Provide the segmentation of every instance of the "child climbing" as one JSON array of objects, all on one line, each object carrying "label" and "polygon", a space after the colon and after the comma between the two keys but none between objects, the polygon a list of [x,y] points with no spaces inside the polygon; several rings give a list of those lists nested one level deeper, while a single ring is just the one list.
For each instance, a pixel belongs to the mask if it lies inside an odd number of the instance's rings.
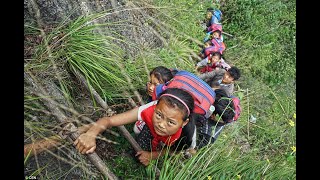
[{"label": "child climbing", "polygon": [[197,122],[197,129],[198,133],[197,142],[197,148],[201,148],[209,144],[210,144],[214,143],[216,139],[217,139],[225,125],[231,123],[233,119],[235,116],[235,111],[236,109],[232,99],[228,97],[226,92],[222,89],[215,89],[216,97],[214,104],[215,109],[212,115],[207,119],[201,118],[201,116]]},{"label": "child climbing", "polygon": [[222,29],[222,25],[220,24],[213,24],[205,30],[206,35],[204,39],[204,43],[205,42],[210,39],[215,38],[219,40],[219,42],[223,42]]},{"label": "child climbing", "polygon": [[[215,126],[217,124],[216,120],[221,120],[217,117],[221,117],[223,122],[229,123],[231,118],[235,116],[233,103],[232,105],[229,97],[226,92],[222,89],[212,90],[215,88],[208,87],[207,89],[208,84],[199,78],[195,77],[192,73],[185,71],[178,71],[172,80],[165,84],[161,84],[157,86],[154,91],[153,98],[156,98],[158,93],[162,93],[163,89],[178,88],[184,89],[192,95],[194,99],[195,103],[194,111],[190,117],[189,126],[190,122],[195,123],[196,127],[195,131],[189,129],[183,128],[182,132],[186,132],[189,134],[185,136],[181,134],[180,138],[185,137],[183,145],[188,145],[186,149],[193,149],[195,153],[197,148],[199,149],[210,143],[213,143],[220,133],[224,124],[219,124]],[[172,146],[180,148],[178,143],[176,143]],[[217,98],[215,92],[219,93]],[[215,129],[215,133],[211,132]],[[210,111],[212,115],[209,113]],[[192,142],[190,146],[190,142]]]},{"label": "child climbing", "polygon": [[[179,70],[173,69],[169,69],[163,66],[158,66],[153,69],[150,73],[150,82],[147,83],[147,92],[149,96],[149,102],[152,101],[152,94],[156,86],[160,84],[165,84],[171,80],[178,71]],[[174,146],[175,150],[182,150],[191,147],[195,147],[196,140],[193,138],[195,135],[196,131],[194,122],[192,114],[191,115],[189,119],[189,123],[184,127],[181,135],[177,145]],[[135,124],[133,129],[137,136],[140,133],[145,125],[145,122],[141,120],[137,120]]]},{"label": "child climbing", "polygon": [[133,123],[138,120],[143,120],[146,124],[137,137],[137,141],[143,150],[136,153],[136,155],[141,163],[147,166],[151,159],[155,159],[165,153],[165,151],[159,151],[165,146],[172,146],[180,136],[183,128],[189,121],[189,117],[194,107],[194,101],[191,95],[187,92],[183,90],[174,88],[163,91],[157,101],[154,101],[147,104],[119,114],[109,117],[100,118],[86,133],[80,135],[74,142],[75,147],[80,153],[85,154],[92,153],[96,148],[96,136],[105,130],[105,129],[126,124]]},{"label": "child climbing", "polygon": [[148,102],[151,102],[152,100],[152,94],[155,87],[155,86],[159,84],[163,84],[167,82],[174,77],[171,70],[163,66],[159,66],[155,68],[149,73],[149,76],[150,80],[151,81],[147,82],[147,93],[149,96]]},{"label": "child climbing", "polygon": [[213,24],[221,24],[220,22],[222,18],[222,12],[220,10],[212,8],[212,7],[208,8],[207,9],[206,17],[207,23],[207,27],[209,27]]},{"label": "child climbing", "polygon": [[210,54],[214,52],[218,52],[222,55],[224,51],[226,48],[225,44],[223,43],[225,42],[218,42],[220,41],[214,38],[210,40],[208,40],[206,41],[203,48],[199,54],[199,57],[202,59],[207,58],[209,55]]},{"label": "child climbing", "polygon": [[196,71],[199,71],[200,73],[204,73],[212,71],[212,70],[221,68],[226,69],[226,70],[230,68],[230,65],[226,63],[219,52],[213,52],[207,57],[201,61],[196,64]]},{"label": "child climbing", "polygon": [[199,77],[200,78],[206,82],[213,88],[220,88],[225,90],[228,96],[230,96],[233,94],[234,88],[234,82],[239,79],[241,75],[240,71],[237,67],[233,66],[227,70],[223,69],[214,70],[212,71],[200,74]]},{"label": "child climbing", "polygon": [[214,47],[212,42],[210,41],[212,40],[207,40],[204,44],[204,46],[200,53],[199,52],[199,57],[202,59],[206,58],[210,54],[213,52],[215,52],[215,47]]},{"label": "child climbing", "polygon": [[190,125],[193,123],[196,123],[198,116],[202,116],[207,118],[211,115],[214,101],[215,97],[215,93],[213,89],[205,82],[195,75],[187,71],[180,70],[176,72],[176,73],[172,80],[165,84],[157,85],[152,96],[153,100],[156,100],[161,92],[167,89],[174,88],[179,88],[184,90],[190,93],[194,99],[194,104],[195,106],[189,122],[185,128],[183,128],[181,139],[181,143],[177,145],[177,150],[184,149],[191,150],[196,147],[196,141],[197,131],[195,127]]}]

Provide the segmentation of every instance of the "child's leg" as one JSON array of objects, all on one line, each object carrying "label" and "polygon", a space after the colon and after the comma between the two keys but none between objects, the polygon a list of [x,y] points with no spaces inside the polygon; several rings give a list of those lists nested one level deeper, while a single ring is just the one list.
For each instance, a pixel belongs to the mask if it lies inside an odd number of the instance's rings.
[{"label": "child's leg", "polygon": [[220,134],[222,130],[223,126],[219,125],[216,126],[216,123],[213,121],[209,119],[200,118],[197,120],[201,120],[198,122],[202,122],[197,124],[198,131],[197,141],[197,145],[198,149],[199,149],[209,144],[210,144],[214,143],[217,138]]},{"label": "child's leg", "polygon": [[224,125],[217,125],[215,128],[214,135],[213,133],[212,138],[216,140],[220,134],[222,130],[224,127]]},{"label": "child's leg", "polygon": [[197,139],[197,149],[199,149],[209,144],[210,144],[214,143],[215,139],[208,135],[203,133],[199,133]]}]

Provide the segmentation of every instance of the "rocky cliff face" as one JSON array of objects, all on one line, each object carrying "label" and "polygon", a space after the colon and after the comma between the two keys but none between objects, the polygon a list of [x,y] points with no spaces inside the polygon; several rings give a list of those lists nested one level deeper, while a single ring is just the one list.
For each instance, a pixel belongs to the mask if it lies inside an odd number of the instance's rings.
[{"label": "rocky cliff face", "polygon": [[[156,30],[158,25],[154,23],[147,22],[148,19],[153,16],[153,9],[148,1],[139,1],[113,0],[109,1],[105,0],[94,0],[90,1],[80,0],[52,0],[48,1],[44,0],[24,0],[24,24],[31,24],[36,27],[43,26],[44,29],[55,25],[65,20],[69,21],[83,15],[88,15],[101,12],[105,12],[109,14],[95,23],[116,22],[120,22],[126,25],[115,27],[113,26],[111,30],[116,32],[125,37],[133,43],[137,44],[141,48],[148,48],[161,47],[163,44],[163,38],[160,31]],[[139,52],[138,47],[129,46],[124,43],[124,47],[129,55],[134,56]],[[40,21],[42,25],[38,25]]]}]

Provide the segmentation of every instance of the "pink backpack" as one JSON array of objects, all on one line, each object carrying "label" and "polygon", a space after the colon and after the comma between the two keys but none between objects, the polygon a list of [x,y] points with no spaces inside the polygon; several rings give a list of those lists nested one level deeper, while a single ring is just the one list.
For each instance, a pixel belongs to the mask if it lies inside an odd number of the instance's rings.
[{"label": "pink backpack", "polygon": [[235,113],[235,117],[234,115],[233,119],[229,120],[228,123],[235,121],[237,121],[240,116],[242,110],[240,104],[240,100],[239,98],[235,96],[231,96],[234,106],[235,110],[234,109]]}]

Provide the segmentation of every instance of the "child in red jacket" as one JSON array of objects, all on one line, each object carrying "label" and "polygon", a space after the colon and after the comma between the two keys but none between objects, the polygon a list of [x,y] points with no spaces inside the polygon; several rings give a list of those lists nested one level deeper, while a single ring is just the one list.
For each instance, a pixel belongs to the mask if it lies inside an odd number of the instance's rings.
[{"label": "child in red jacket", "polygon": [[165,153],[165,151],[159,151],[165,146],[172,146],[180,136],[183,128],[189,121],[189,117],[194,107],[194,101],[191,95],[187,92],[183,90],[175,88],[171,88],[164,91],[161,95],[158,100],[122,113],[109,117],[104,117],[99,119],[87,132],[82,134],[75,140],[74,144],[81,154],[86,154],[94,152],[96,145],[96,136],[105,130],[105,129],[117,126],[133,123],[138,120],[143,120],[146,124],[138,136],[137,141],[143,150],[136,153],[140,162],[146,166],[148,165],[151,159],[155,159]]}]

